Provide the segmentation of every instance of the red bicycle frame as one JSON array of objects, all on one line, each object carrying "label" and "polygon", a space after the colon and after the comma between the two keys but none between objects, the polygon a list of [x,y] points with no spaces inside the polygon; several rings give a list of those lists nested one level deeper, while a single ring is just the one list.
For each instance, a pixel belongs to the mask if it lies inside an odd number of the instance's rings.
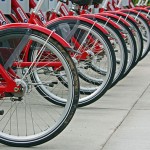
[{"label": "red bicycle frame", "polygon": [[143,7],[137,6],[139,7],[135,7],[133,3],[132,4],[132,0],[129,0],[129,8],[131,9],[122,9],[119,4],[117,5],[118,4],[113,5],[114,2],[115,4],[114,0],[113,1],[112,5],[117,7],[114,8],[125,13],[131,13],[129,12],[136,14],[137,16],[136,17],[140,16],[149,23],[150,23],[148,17],[147,19],[148,15],[146,16],[141,13],[144,12],[148,14],[150,13],[150,11]]},{"label": "red bicycle frame", "polygon": [[[20,21],[23,21],[26,16],[26,19],[25,20],[30,20],[27,22],[31,23],[36,24],[43,26],[47,26],[50,24],[55,22],[56,21],[69,19],[73,19],[72,18],[77,20],[81,20],[89,23],[93,25],[94,23],[95,25],[95,27],[99,28],[104,34],[108,34],[107,30],[106,30],[102,27],[100,26],[96,23],[95,22],[84,17],[78,17],[76,16],[72,17],[73,13],[72,11],[68,11],[66,6],[61,2],[59,3],[57,9],[56,7],[56,12],[54,12],[51,14],[52,21],[47,22],[45,25],[44,24],[41,20],[41,17],[40,18],[38,13],[38,15],[37,15],[33,13],[31,14],[29,19],[27,15],[24,15],[26,13],[19,7],[21,7],[17,1],[16,0],[12,0],[13,3],[12,8],[14,12],[15,12],[17,17],[18,17]],[[89,55],[86,51],[81,49],[80,51],[81,54],[79,56],[79,54],[75,57],[79,60],[85,60],[88,55]],[[62,16],[67,14],[72,16],[62,17],[61,17],[58,19],[54,19],[59,17],[57,15],[57,13],[55,13],[60,10],[62,14]],[[76,39],[72,37],[72,39],[71,39],[74,44],[75,42],[75,46],[78,50],[79,46],[81,48],[80,45]],[[34,1],[35,0],[30,0],[30,6],[33,10],[35,8],[36,4]],[[43,15],[43,14],[40,10],[40,16],[44,16]],[[21,9],[21,13],[19,12],[18,14],[18,7],[20,11]],[[90,38],[89,36],[90,41],[92,40],[91,36]],[[22,14],[23,14],[23,15],[19,15]],[[45,17],[42,17],[42,19],[43,18]]]},{"label": "red bicycle frame", "polygon": [[[12,77],[13,77],[17,77],[15,73],[12,69],[8,68],[7,72],[2,65],[1,63],[0,65],[0,76],[2,80],[1,79],[0,88],[0,97],[4,97],[3,96],[5,92],[8,93],[18,92],[17,89],[20,89],[18,85],[16,83]],[[58,41],[62,44],[62,46],[68,49],[71,49],[70,45],[65,41],[58,35],[54,33],[54,32],[47,29],[43,27],[31,24],[27,24],[19,23],[17,24],[8,24],[4,26],[0,26],[0,31],[3,30],[5,30],[9,28],[23,28],[30,29],[34,30],[41,31],[48,36],[51,35],[52,38]],[[26,57],[23,57],[23,62],[14,62],[12,66],[29,67],[36,64],[36,67],[47,66],[47,67],[60,68],[62,66],[61,62],[40,62],[36,63],[28,62],[28,55],[29,51],[28,44],[23,51],[24,52],[25,50],[25,53]],[[28,43],[30,46],[30,42]],[[12,76],[11,78],[10,73]]]},{"label": "red bicycle frame", "polygon": [[8,24],[8,21],[2,12],[0,10],[0,25],[3,25]]}]

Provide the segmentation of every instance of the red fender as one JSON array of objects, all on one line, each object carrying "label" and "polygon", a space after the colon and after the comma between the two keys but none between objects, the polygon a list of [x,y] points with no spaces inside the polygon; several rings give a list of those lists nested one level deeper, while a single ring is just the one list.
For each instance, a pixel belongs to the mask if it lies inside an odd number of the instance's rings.
[{"label": "red fender", "polygon": [[62,44],[63,47],[67,48],[71,48],[71,46],[61,37],[54,32],[50,30],[47,29],[47,28],[32,24],[26,23],[11,23],[13,24],[8,24],[4,26],[0,26],[0,31],[3,30],[10,28],[24,28],[36,30],[42,32],[47,35],[49,36],[51,33],[51,37],[56,40],[61,44]]},{"label": "red fender", "polygon": [[105,17],[108,17],[117,19],[124,23],[126,26],[130,27],[130,24],[124,19],[116,15],[109,13],[106,12],[98,14],[101,15]]},{"label": "red fender", "polygon": [[141,7],[140,7],[131,8],[134,10],[139,11],[145,11],[143,12],[149,13],[150,11],[148,9]]},{"label": "red fender", "polygon": [[150,6],[146,6],[148,7],[145,7],[145,9],[150,9]]},{"label": "red fender", "polygon": [[126,14],[126,13],[119,11],[111,11],[110,13],[116,14],[117,15],[126,17],[132,21],[136,23],[137,23],[135,19],[131,16]]},{"label": "red fender", "polygon": [[144,20],[149,21],[149,20],[146,16],[141,13],[140,13],[137,11],[133,9],[124,9],[119,11],[122,11],[120,12],[130,13],[130,12],[138,15],[142,17]]},{"label": "red fender", "polygon": [[[135,7],[137,8],[132,8],[135,10],[139,12],[140,10],[141,14],[143,14],[145,17],[145,14],[141,13],[143,12],[147,13],[147,15],[150,15],[150,10],[149,10],[145,8],[139,7]],[[147,19],[147,16],[146,17]]]},{"label": "red fender", "polygon": [[84,17],[78,16],[63,16],[65,17],[60,17],[56,19],[54,19],[46,23],[45,27],[46,27],[51,24],[57,22],[65,20],[76,20],[83,21],[89,23],[93,25],[94,23],[95,27],[96,27],[102,31],[103,33],[108,35],[109,33],[107,30],[97,23],[93,21],[90,19]]},{"label": "red fender", "polygon": [[109,23],[116,28],[116,29],[121,30],[121,27],[117,24],[111,20],[107,20],[109,19],[107,18],[106,17],[94,14],[85,14],[80,16],[86,17],[90,19],[90,18],[94,19],[95,18],[105,21]]}]

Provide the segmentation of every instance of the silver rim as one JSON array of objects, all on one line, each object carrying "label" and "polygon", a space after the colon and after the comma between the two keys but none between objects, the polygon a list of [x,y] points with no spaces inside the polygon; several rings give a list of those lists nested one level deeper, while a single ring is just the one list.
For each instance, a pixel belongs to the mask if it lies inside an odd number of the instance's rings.
[{"label": "silver rim", "polygon": [[[51,50],[51,52],[57,56],[62,63],[65,73],[68,82],[69,82],[66,94],[66,100],[63,99],[66,103],[65,107],[58,107],[52,104],[39,94],[35,88],[35,85],[39,86],[39,83],[33,83],[30,78],[31,74],[36,72],[38,68],[34,67],[33,66],[32,70],[25,78],[24,82],[26,82],[28,86],[32,86],[32,90],[31,88],[23,97],[23,100],[20,101],[10,100],[10,98],[7,98],[0,101],[0,107],[4,109],[6,113],[2,116],[0,116],[0,139],[11,142],[15,143],[16,142],[24,143],[28,142],[41,140],[47,137],[51,134],[52,134],[58,130],[61,125],[65,120],[69,114],[73,101],[74,95],[74,87],[72,77],[72,73],[71,73],[68,65],[64,57],[58,50],[55,46],[50,43],[45,44],[46,49]],[[32,40],[40,44],[44,44],[45,40],[39,37],[33,35],[29,37],[31,41]],[[16,70],[18,75],[22,76],[23,75],[22,71],[19,66],[15,69],[15,72]],[[56,93],[52,93],[54,98],[58,97],[59,96],[54,94]],[[44,85],[45,83],[45,79],[43,83]],[[61,92],[59,87],[59,92]],[[15,35],[14,40],[16,36],[17,35]],[[10,35],[9,38],[11,37]],[[2,40],[1,38],[0,41]],[[35,47],[38,48],[40,47]]]}]

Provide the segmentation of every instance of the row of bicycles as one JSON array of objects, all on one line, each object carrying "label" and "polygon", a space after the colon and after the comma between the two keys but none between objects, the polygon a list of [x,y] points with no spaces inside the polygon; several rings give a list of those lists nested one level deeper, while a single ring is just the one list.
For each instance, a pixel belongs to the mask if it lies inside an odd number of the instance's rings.
[{"label": "row of bicycles", "polygon": [[29,0],[30,13],[25,11],[18,0],[11,0],[11,14],[4,14],[0,10],[0,142],[9,146],[26,147],[38,145],[46,142],[57,136],[68,124],[71,120],[75,112],[77,107],[84,107],[100,99],[108,90],[114,86],[121,80],[148,54],[150,47],[150,7],[146,6],[148,1],[139,0],[138,4],[134,6],[131,0],[59,0],[56,4],[55,8],[46,12],[42,12],[41,7],[44,0],[37,1]]}]

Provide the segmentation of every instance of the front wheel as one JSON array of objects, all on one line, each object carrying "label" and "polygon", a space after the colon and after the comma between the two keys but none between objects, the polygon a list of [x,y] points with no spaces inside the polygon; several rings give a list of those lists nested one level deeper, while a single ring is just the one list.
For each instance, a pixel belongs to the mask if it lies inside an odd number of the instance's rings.
[{"label": "front wheel", "polygon": [[[58,42],[47,35],[41,32],[30,29],[30,34],[26,35],[26,32],[29,30],[25,28],[14,28],[10,29],[0,30],[0,43],[1,47],[0,50],[2,58],[4,63],[7,62],[8,55],[5,57],[6,52],[10,57],[15,56],[14,62],[11,68],[16,75],[16,76],[9,75],[15,79],[15,81],[19,81],[20,85],[22,88],[15,93],[7,93],[4,98],[0,102],[0,108],[4,110],[4,114],[0,116],[0,142],[7,145],[21,147],[26,147],[38,145],[48,141],[57,136],[68,124],[72,118],[75,112],[78,103],[79,95],[79,84],[77,72],[73,62],[69,55],[67,53],[64,47],[61,46]],[[17,56],[12,54],[16,50],[19,44],[25,36],[25,34],[28,38],[27,45],[30,50],[28,62],[24,62],[24,58],[26,55],[27,51],[22,51],[21,55]],[[57,106],[51,103],[48,99],[52,99],[57,101],[58,98],[65,102],[64,107]],[[62,83],[58,80],[58,76],[64,76],[69,84],[67,88],[64,87]],[[48,91],[48,95],[44,93]],[[32,63],[30,66],[26,65]]]},{"label": "front wheel", "polygon": [[[80,52],[71,55],[76,64],[76,65],[80,79],[80,97],[78,106],[81,107],[88,105],[94,102],[103,96],[110,87],[113,81],[115,75],[116,69],[116,60],[114,51],[112,46],[108,38],[98,27],[94,26],[94,22],[92,23],[87,22],[78,17],[66,18],[65,17],[61,19],[63,20],[57,20],[54,22],[50,22],[50,24],[46,26],[48,27],[46,28],[53,30],[68,41],[74,50],[75,51]],[[62,104],[61,100],[58,104],[58,106]],[[94,71],[93,66],[97,67]],[[64,81],[65,83],[65,79],[61,79]],[[67,83],[63,85],[67,86]]]}]

